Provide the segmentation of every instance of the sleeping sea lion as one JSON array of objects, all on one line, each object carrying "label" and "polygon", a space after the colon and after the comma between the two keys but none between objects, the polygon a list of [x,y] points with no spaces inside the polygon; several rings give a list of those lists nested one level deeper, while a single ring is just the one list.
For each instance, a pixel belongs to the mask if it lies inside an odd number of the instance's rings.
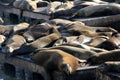
[{"label": "sleeping sea lion", "polygon": [[79,63],[83,62],[83,60],[81,60],[63,51],[55,49],[51,49],[53,50],[46,50],[38,51],[32,54],[31,57],[34,62],[39,65],[44,67],[46,70],[50,75],[55,71],[59,71],[63,73],[68,75],[73,73],[78,69],[79,65]]},{"label": "sleeping sea lion", "polygon": [[111,50],[118,49],[120,48],[120,34],[118,33],[114,35],[109,39],[103,42],[96,47],[102,48],[107,50]]},{"label": "sleeping sea lion", "polygon": [[23,36],[26,38],[27,42],[31,42],[36,40],[37,39],[41,37],[46,36],[52,33],[53,33],[52,30],[53,27],[56,27],[46,23],[41,23],[43,24],[39,24],[32,26],[31,26],[27,29],[25,33],[23,33]]},{"label": "sleeping sea lion", "polygon": [[120,49],[115,49],[117,50],[106,51],[108,52],[102,52],[98,54],[96,54],[92,56],[89,58],[88,58],[87,62],[92,65],[99,64],[103,63],[107,61],[120,61]]},{"label": "sleeping sea lion", "polygon": [[43,48],[38,50],[49,50],[54,49],[61,50],[68,53],[69,54],[74,56],[80,59],[86,60],[87,59],[94,54],[96,54],[96,52],[89,50],[76,47],[72,46],[63,45],[59,46],[56,46],[48,48]]},{"label": "sleeping sea lion", "polygon": [[30,43],[27,43],[23,45],[17,50],[16,50],[11,54],[8,55],[8,57],[19,55],[29,54],[30,53],[36,50],[37,49],[45,47],[49,47],[52,46],[55,41],[61,37],[61,35],[56,28],[53,28],[53,33],[50,34],[46,36],[39,38],[36,40]]},{"label": "sleeping sea lion", "polygon": [[92,6],[88,6],[79,10],[80,11],[77,11],[76,17],[84,18],[89,17],[99,17],[104,16],[115,15],[120,14],[120,5],[119,4],[111,3],[109,4],[104,4]]},{"label": "sleeping sea lion", "polygon": [[26,41],[24,37],[20,35],[16,35],[18,34],[12,36],[4,43],[5,45],[6,46],[2,48],[3,53],[11,53],[15,50],[19,49],[25,42],[26,44]]}]

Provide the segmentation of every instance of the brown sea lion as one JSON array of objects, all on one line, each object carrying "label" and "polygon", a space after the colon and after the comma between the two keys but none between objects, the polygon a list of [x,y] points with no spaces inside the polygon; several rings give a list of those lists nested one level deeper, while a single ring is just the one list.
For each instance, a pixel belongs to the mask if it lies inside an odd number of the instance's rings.
[{"label": "brown sea lion", "polygon": [[9,35],[13,33],[13,26],[8,26],[0,25],[0,34],[5,36],[8,37],[9,37]]},{"label": "brown sea lion", "polygon": [[83,60],[81,60],[63,51],[55,49],[51,49],[53,50],[44,50],[35,52],[33,55],[31,55],[32,60],[37,64],[44,67],[46,70],[50,75],[55,71],[59,71],[68,75],[73,73],[78,69],[79,65],[79,63],[83,62]]},{"label": "brown sea lion", "polygon": [[105,41],[109,39],[109,37],[105,36],[100,36],[96,37],[92,39],[91,40],[87,45],[90,46],[95,47],[99,45]]},{"label": "brown sea lion", "polygon": [[60,46],[56,46],[48,48],[43,48],[38,50],[47,50],[56,49],[61,50],[68,53],[69,54],[70,54],[80,59],[86,60],[87,59],[94,54],[95,54],[97,53],[91,50],[84,49],[72,46],[62,45]]},{"label": "brown sea lion", "polygon": [[92,65],[99,64],[103,63],[107,61],[120,61],[120,49],[118,49],[114,50],[105,52],[102,52],[98,54],[94,54],[96,55],[89,57],[91,58],[88,58],[87,62]]},{"label": "brown sea lion", "polygon": [[5,47],[1,50],[5,53],[11,53],[15,50],[19,49],[25,42],[26,44],[26,41],[23,36],[19,35],[18,36],[17,34],[12,36],[4,43],[5,45]]},{"label": "brown sea lion", "polygon": [[14,26],[13,29],[14,33],[16,34],[20,34],[22,30],[23,32],[25,30],[29,27],[29,23],[23,22],[21,23],[20,23]]},{"label": "brown sea lion", "polygon": [[118,33],[114,35],[109,39],[103,42],[97,46],[97,47],[109,50],[119,49],[120,47],[120,34]]},{"label": "brown sea lion", "polygon": [[115,62],[111,61],[107,61],[109,62],[106,62],[102,64],[99,66],[99,70],[103,72],[115,72],[120,73],[120,61],[113,61]]}]

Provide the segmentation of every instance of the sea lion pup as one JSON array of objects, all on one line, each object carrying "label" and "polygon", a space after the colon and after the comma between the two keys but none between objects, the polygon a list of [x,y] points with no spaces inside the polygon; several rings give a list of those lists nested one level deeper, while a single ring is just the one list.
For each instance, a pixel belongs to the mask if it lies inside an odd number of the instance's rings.
[{"label": "sea lion pup", "polygon": [[[92,6],[88,6],[79,10],[80,11],[77,11],[76,17],[78,17],[82,18],[83,16],[83,18],[90,17],[99,17],[104,16],[115,15],[120,13],[120,5],[119,4],[115,4],[114,2],[114,4],[110,3],[111,4],[104,4]],[[103,16],[103,14],[104,14],[104,15]]]},{"label": "sea lion pup", "polygon": [[55,49],[51,49],[53,50],[46,50],[38,51],[34,53],[33,52],[33,56],[32,54],[31,57],[34,62],[35,63],[41,66],[43,66],[50,75],[55,71],[58,71],[64,73],[62,74],[67,74],[68,75],[74,73],[78,68],[80,63],[85,61],[83,60],[81,60],[63,51]]},{"label": "sea lion pup", "polygon": [[5,45],[4,49],[3,47],[2,50],[5,54],[6,53],[11,53],[15,50],[19,49],[25,42],[26,44],[26,41],[23,36],[17,34],[12,36],[4,43]]},{"label": "sea lion pup", "polygon": [[107,61],[109,62],[106,62],[100,65],[98,69],[103,72],[115,72],[120,73],[120,61],[113,61],[115,62],[111,61]]},{"label": "sea lion pup", "polygon": [[72,46],[63,45],[59,46],[56,46],[48,48],[43,48],[38,50],[47,50],[56,49],[61,50],[68,53],[69,54],[70,54],[80,59],[86,60],[87,59],[91,56],[95,54],[96,54],[96,52],[89,50],[76,47]]},{"label": "sea lion pup", "polygon": [[98,54],[96,54],[87,59],[87,62],[92,65],[99,64],[103,63],[107,61],[120,61],[120,49],[115,49],[117,50],[106,51],[108,52],[102,52]]},{"label": "sea lion pup", "polygon": [[102,48],[107,50],[111,50],[118,49],[120,48],[120,33],[118,33],[114,35],[109,39],[98,45],[97,47]]},{"label": "sea lion pup", "polygon": [[13,53],[8,55],[8,57],[10,57],[18,55],[23,55],[28,54],[36,50],[37,49],[45,47],[51,47],[55,41],[61,37],[61,35],[56,28],[53,28],[53,33],[50,34],[46,36],[39,38],[36,40],[30,43],[27,43],[23,45],[17,50],[13,51]]}]

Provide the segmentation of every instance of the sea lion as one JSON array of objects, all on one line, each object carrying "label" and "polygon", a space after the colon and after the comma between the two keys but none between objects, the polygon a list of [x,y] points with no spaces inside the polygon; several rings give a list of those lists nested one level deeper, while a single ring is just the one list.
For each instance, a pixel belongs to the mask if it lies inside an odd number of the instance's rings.
[{"label": "sea lion", "polygon": [[20,34],[21,32],[24,33],[22,32],[28,28],[30,24],[25,22],[21,22],[23,23],[20,23],[14,26],[13,29],[14,33],[16,34]]},{"label": "sea lion", "polygon": [[78,36],[72,36],[66,37],[62,37],[56,41],[54,45],[52,46],[57,46],[65,44],[77,43],[78,41],[78,44],[81,44],[83,40],[83,38],[81,38],[82,35]]},{"label": "sea lion", "polygon": [[43,24],[38,24],[34,26],[30,26],[23,35],[26,39],[28,41],[26,42],[31,42],[41,37],[46,36],[52,33],[53,33],[52,30],[53,27],[56,27],[46,23],[41,23]]},{"label": "sea lion", "polygon": [[120,34],[118,33],[114,35],[109,39],[103,42],[97,46],[96,47],[102,48],[107,50],[111,50],[118,49],[120,48]]},{"label": "sea lion", "polygon": [[87,45],[89,46],[96,47],[105,41],[109,39],[109,37],[105,36],[97,36],[99,37],[95,37],[92,39],[91,40]]},{"label": "sea lion", "polygon": [[9,35],[11,35],[14,31],[13,30],[13,26],[8,26],[0,25],[0,34],[6,36],[4,37],[9,37]]},{"label": "sea lion", "polygon": [[64,19],[58,19],[60,18],[56,19],[52,19],[46,22],[53,25],[60,26],[60,27],[63,26],[63,27],[66,26],[66,25],[71,23],[72,21]]},{"label": "sea lion", "polygon": [[91,50],[84,49],[72,46],[62,45],[60,46],[56,46],[48,48],[43,48],[38,50],[47,50],[56,49],[61,50],[68,53],[69,54],[70,54],[80,59],[86,60],[87,59],[94,54],[95,54],[97,53]]},{"label": "sea lion", "polygon": [[100,65],[98,69],[103,72],[115,72],[120,73],[120,61],[113,61],[115,62],[111,61],[107,61],[109,62],[106,62]]},{"label": "sea lion", "polygon": [[4,46],[6,47],[2,48],[3,53],[11,53],[15,50],[19,49],[25,42],[26,44],[26,41],[24,37],[20,35],[16,35],[18,34],[11,36],[4,44],[6,45]]},{"label": "sea lion", "polygon": [[72,23],[67,25],[64,27],[60,27],[60,29],[59,29],[62,35],[65,36],[75,36],[84,35],[92,37],[103,35],[107,36],[111,36],[114,32],[118,32],[117,31],[111,28],[107,28],[103,27],[99,28],[101,27],[93,27],[87,26],[83,23],[79,21],[74,21],[76,22],[72,22]]},{"label": "sea lion", "polygon": [[[76,16],[77,17],[84,18],[93,17],[97,17],[106,16],[113,15],[120,14],[120,5],[118,4],[117,4],[113,3],[115,4],[111,3],[109,4],[104,4],[92,6],[88,6],[79,10],[79,12],[78,10],[76,14],[75,12]],[[103,14],[104,14],[104,15],[103,16]]]},{"label": "sea lion", "polygon": [[98,54],[96,54],[87,59],[87,62],[92,65],[99,64],[101,64],[107,61],[120,61],[120,49],[115,49],[117,50],[106,51],[108,52],[102,52]]},{"label": "sea lion", "polygon": [[68,75],[73,73],[78,69],[79,65],[79,63],[83,62],[83,60],[81,60],[63,51],[55,49],[51,49],[53,50],[46,50],[38,51],[34,53],[33,52],[33,56],[32,54],[31,57],[34,62],[35,63],[41,66],[43,66],[50,75],[55,71],[59,71],[63,73]]},{"label": "sea lion", "polygon": [[27,43],[23,45],[17,50],[16,50],[11,54],[8,55],[8,57],[16,56],[17,55],[21,55],[28,54],[36,50],[37,49],[45,47],[51,47],[55,41],[61,37],[61,35],[57,29],[55,28],[53,28],[53,33],[50,34],[46,36],[39,38],[34,41],[30,43]]}]

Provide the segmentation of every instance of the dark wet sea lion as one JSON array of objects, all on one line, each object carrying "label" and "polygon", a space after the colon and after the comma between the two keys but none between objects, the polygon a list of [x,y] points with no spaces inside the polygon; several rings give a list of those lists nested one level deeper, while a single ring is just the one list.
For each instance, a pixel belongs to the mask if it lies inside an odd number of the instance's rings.
[{"label": "dark wet sea lion", "polygon": [[120,49],[115,49],[117,50],[106,51],[108,52],[102,52],[98,54],[94,54],[96,55],[89,57],[91,58],[88,58],[87,62],[92,65],[99,64],[101,64],[107,61],[120,61]]},{"label": "dark wet sea lion", "polygon": [[42,66],[46,69],[49,74],[52,74],[54,70],[55,71],[59,71],[67,74],[67,75],[71,74],[76,71],[79,66],[79,62],[80,63],[84,60],[81,60],[63,51],[55,49],[51,49],[53,50],[46,50],[38,51],[34,53],[32,54],[34,55],[31,55],[32,60],[37,64]]},{"label": "dark wet sea lion", "polygon": [[[120,5],[118,4],[114,4],[110,3],[112,4],[103,4],[99,5],[91,6],[86,7],[79,10],[77,15],[75,16],[83,18],[82,17],[84,18],[87,17],[99,17],[104,16],[115,15],[120,13]],[[104,14],[104,15],[103,16],[103,14]]]},{"label": "dark wet sea lion", "polygon": [[115,72],[120,73],[120,61],[113,61],[115,62],[111,61],[107,61],[109,62],[106,62],[100,65],[99,70],[103,72]]}]

